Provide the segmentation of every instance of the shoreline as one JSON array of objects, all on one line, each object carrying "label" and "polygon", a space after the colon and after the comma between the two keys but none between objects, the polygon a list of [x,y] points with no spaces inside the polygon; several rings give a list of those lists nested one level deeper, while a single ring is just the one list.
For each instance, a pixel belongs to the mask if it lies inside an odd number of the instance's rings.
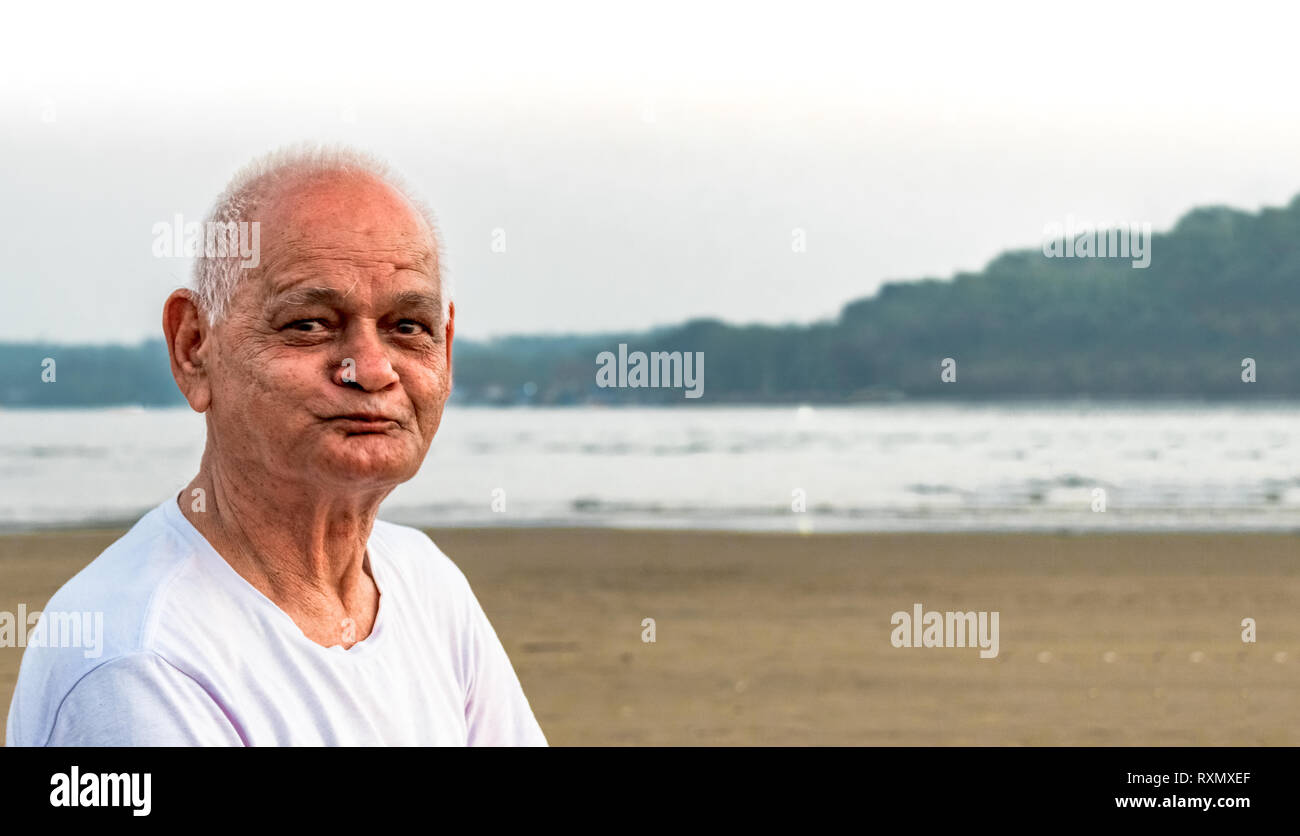
[{"label": "shoreline", "polygon": [[[376,519],[429,532],[461,532],[524,531],[580,533],[584,532],[615,531],[630,534],[712,534],[807,537],[945,536],[1038,536],[1088,537],[1123,536],[1300,536],[1300,519],[1282,523],[1251,526],[1233,525],[1194,527],[1183,525],[1160,525],[1148,523],[1121,524],[1108,527],[1058,524],[1050,522],[1019,526],[975,525],[947,522],[942,517],[910,519],[896,527],[864,527],[836,526],[811,514],[805,516],[810,522],[804,531],[785,522],[770,527],[744,526],[723,522],[712,525],[677,525],[667,520],[663,525],[614,521],[584,524],[552,519],[537,521],[496,519],[479,523],[461,521],[448,525],[432,525],[410,521],[400,514],[392,516],[382,514]],[[131,528],[152,506],[135,515],[74,522],[0,523],[0,538],[29,536],[96,533],[121,535]],[[791,513],[770,514],[772,520],[788,520]]]}]

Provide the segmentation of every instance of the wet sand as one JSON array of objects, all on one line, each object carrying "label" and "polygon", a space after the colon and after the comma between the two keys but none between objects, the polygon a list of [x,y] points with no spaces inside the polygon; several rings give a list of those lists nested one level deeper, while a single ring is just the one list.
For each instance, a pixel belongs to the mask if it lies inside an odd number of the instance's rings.
[{"label": "wet sand", "polygon": [[[1212,745],[1300,745],[1300,537],[1288,535],[1087,535],[988,534],[806,535],[551,529],[431,530],[431,536],[463,568],[511,658],[551,745]],[[55,589],[121,534],[119,530],[0,535],[0,610],[41,609]],[[892,615],[921,603],[925,610],[999,611],[999,654],[983,660],[977,648],[895,648],[890,641]],[[0,647],[0,705],[7,712],[22,649]],[[1250,616],[1258,624],[1258,642],[1243,644],[1241,621]],[[655,643],[642,642],[644,618],[655,618]]]}]

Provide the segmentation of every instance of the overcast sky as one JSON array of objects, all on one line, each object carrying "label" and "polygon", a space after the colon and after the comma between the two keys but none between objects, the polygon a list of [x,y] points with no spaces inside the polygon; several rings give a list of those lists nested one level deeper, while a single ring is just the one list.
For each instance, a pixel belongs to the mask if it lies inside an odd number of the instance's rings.
[{"label": "overcast sky", "polygon": [[[256,154],[299,140],[350,142],[391,160],[422,193],[440,218],[458,307],[458,333],[466,336],[643,328],[705,315],[737,322],[805,322],[835,315],[845,302],[870,294],[883,282],[977,270],[1004,248],[1040,246],[1045,224],[1077,220],[1151,223],[1164,230],[1192,206],[1219,203],[1250,210],[1286,203],[1300,191],[1300,98],[1295,93],[1295,14],[1283,4],[890,4],[878,10],[817,4],[594,3],[403,5],[315,3],[292,12],[225,2],[53,10],[35,3],[8,10],[0,41],[0,272],[4,289],[0,341],[122,342],[156,335],[165,294],[188,280],[189,262],[152,255],[152,225],[174,217],[199,221],[233,170]],[[806,252],[791,251],[796,228],[806,234]],[[492,252],[494,230],[504,230],[505,252]]]}]

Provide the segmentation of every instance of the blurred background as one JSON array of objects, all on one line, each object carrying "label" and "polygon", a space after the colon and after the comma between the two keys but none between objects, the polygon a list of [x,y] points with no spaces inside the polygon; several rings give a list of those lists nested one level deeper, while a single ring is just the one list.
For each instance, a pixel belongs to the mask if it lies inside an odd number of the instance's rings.
[{"label": "blurred background", "polygon": [[[1294,532],[1300,531],[1300,106],[1292,93],[1295,10],[1282,3],[901,4],[599,3],[317,4],[298,10],[235,2],[213,7],[137,3],[131,11],[29,5],[12,11],[0,39],[0,272],[0,594],[35,607],[141,514],[189,482],[203,448],[203,418],[184,407],[169,373],[159,325],[163,298],[189,281],[190,260],[157,254],[155,225],[200,221],[232,172],[255,155],[301,140],[355,144],[392,162],[439,216],[457,308],[455,395],[423,471],[386,500],[383,517],[427,529],[472,578],[554,743],[1295,742]],[[927,593],[939,609],[1003,609],[1004,651],[996,662],[889,647],[888,617]],[[703,355],[703,397],[687,399],[681,388],[602,388],[597,357],[620,349]],[[1148,229],[1146,267],[1129,258],[1049,256],[1053,229]],[[1240,620],[1273,612],[1264,650],[1240,641]],[[638,623],[659,613],[661,638],[647,647]],[[11,688],[19,651],[0,652]]]}]

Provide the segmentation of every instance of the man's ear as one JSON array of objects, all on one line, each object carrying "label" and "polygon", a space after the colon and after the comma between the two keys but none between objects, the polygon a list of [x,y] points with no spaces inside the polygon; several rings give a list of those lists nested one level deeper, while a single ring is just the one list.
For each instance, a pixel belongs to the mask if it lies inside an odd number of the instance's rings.
[{"label": "man's ear", "polygon": [[454,328],[455,306],[454,302],[449,302],[447,321],[445,331],[445,340],[446,360],[448,372],[448,389],[449,393],[453,384],[454,376],[454,367],[452,363],[452,348],[455,326]]},{"label": "man's ear", "polygon": [[198,307],[191,291],[177,288],[164,303],[163,325],[172,373],[178,387],[191,407],[197,412],[205,412],[211,404],[211,388],[205,361],[209,353],[207,348],[211,335],[211,329]]}]

